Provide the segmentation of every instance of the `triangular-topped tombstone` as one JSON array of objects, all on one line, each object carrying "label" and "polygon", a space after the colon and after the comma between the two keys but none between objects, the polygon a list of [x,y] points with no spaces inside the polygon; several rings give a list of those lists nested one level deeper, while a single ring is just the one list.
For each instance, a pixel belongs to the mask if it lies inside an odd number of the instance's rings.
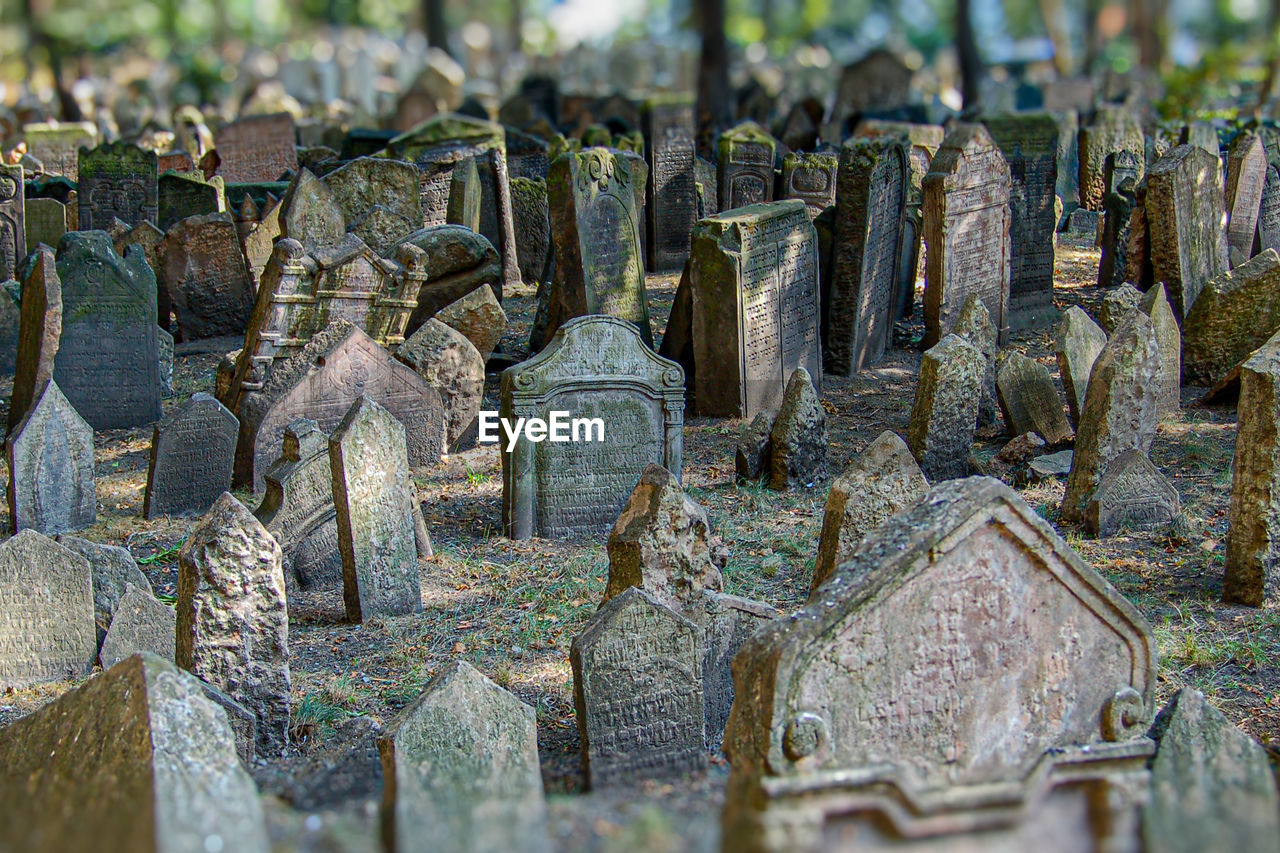
[{"label": "triangular-topped tombstone", "polygon": [[298,240],[309,254],[319,250],[336,245],[342,241],[347,232],[347,218],[332,189],[307,169],[303,168],[296,174],[280,204],[278,213],[282,236]]},{"label": "triangular-topped tombstone", "polygon": [[49,380],[25,417],[16,426],[5,443],[9,470],[8,496],[12,531],[34,529],[48,536],[85,529],[96,521],[93,431],[70,404],[55,382]]},{"label": "triangular-topped tombstone", "polygon": [[735,701],[724,740],[732,768],[725,810],[725,849],[793,850],[787,839],[883,834],[916,840],[924,850],[954,849],[955,834],[982,828],[984,846],[1032,850],[1037,826],[1062,819],[1087,836],[1097,826],[1134,826],[1153,743],[1145,736],[1155,690],[1155,642],[1146,620],[1009,488],[992,478],[969,478],[936,485],[916,507],[873,533],[794,617],[760,628],[735,659]]}]

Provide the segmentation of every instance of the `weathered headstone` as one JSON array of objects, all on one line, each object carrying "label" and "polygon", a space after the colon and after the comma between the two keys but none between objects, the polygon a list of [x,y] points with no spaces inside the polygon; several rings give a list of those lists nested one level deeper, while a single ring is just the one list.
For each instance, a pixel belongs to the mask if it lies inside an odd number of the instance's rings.
[{"label": "weathered headstone", "polygon": [[[475,233],[480,233],[481,204],[482,190],[475,157],[468,157],[456,165],[452,171],[446,212],[446,223],[462,225]],[[519,248],[517,232],[517,253]]]},{"label": "weathered headstone", "polygon": [[908,177],[906,154],[901,142],[892,136],[875,139],[853,137],[841,149],[836,198],[837,205],[831,281],[824,285],[824,369],[837,375],[849,375],[878,361],[889,344],[898,306],[896,298]]},{"label": "weathered headstone", "polygon": [[21,130],[27,145],[27,155],[42,164],[45,175],[61,175],[74,182],[78,180],[78,152],[81,147],[92,147],[97,143],[98,131],[93,122],[74,122],[60,123],[56,122],[25,124]]},{"label": "weathered headstone", "polygon": [[770,488],[780,491],[795,488],[808,488],[827,478],[826,463],[829,440],[823,408],[810,376],[803,367],[799,367],[791,374],[770,434]]},{"label": "weathered headstone", "polygon": [[154,598],[149,589],[143,589],[129,584],[120,599],[99,652],[100,661],[104,669],[108,669],[137,652],[149,652],[168,662],[172,662],[175,656],[176,614],[172,607]]},{"label": "weathered headstone", "polygon": [[646,206],[648,233],[649,268],[657,272],[677,270],[686,262],[690,249],[690,237],[696,217],[696,202],[693,105],[688,99],[667,99],[646,100],[642,112],[649,175]]},{"label": "weathered headstone", "polygon": [[1133,311],[1137,310],[1144,294],[1131,284],[1126,283],[1104,294],[1098,308],[1098,323],[1107,335],[1112,335]]},{"label": "weathered headstone", "polygon": [[278,181],[285,172],[297,172],[296,133],[292,118],[287,114],[247,116],[219,128],[215,135],[216,148],[219,160],[217,172],[227,183],[245,183]]},{"label": "weathered headstone", "polygon": [[159,384],[162,397],[167,398],[173,396],[173,378],[174,344],[173,335],[162,328],[157,328],[157,340],[158,370]]},{"label": "weathered headstone", "polygon": [[766,409],[759,412],[743,429],[736,444],[735,461],[736,480],[740,483],[759,481],[771,474],[771,432],[778,413],[776,409]]},{"label": "weathered headstone", "polygon": [[1136,188],[1132,181],[1125,179],[1106,198],[1104,225],[1101,243],[1101,254],[1097,282],[1099,287],[1118,287],[1124,283],[1128,272],[1128,259],[1136,197]]},{"label": "weathered headstone", "polygon": [[443,668],[426,687],[422,695],[396,717],[379,741],[383,770],[382,835],[387,849],[403,853],[462,853],[479,850],[505,850],[544,853],[552,848],[547,832],[547,812],[538,755],[535,711],[464,661],[454,661]]},{"label": "weathered headstone", "polygon": [[923,354],[907,436],[907,443],[926,477],[933,482],[965,476],[968,472],[967,460],[977,421],[982,382],[986,367],[986,360],[981,352],[967,340],[956,335],[948,335]]},{"label": "weathered headstone", "polygon": [[160,275],[184,340],[244,334],[254,304],[253,287],[231,214],[214,212],[205,216],[194,216],[182,220],[169,229],[161,248],[162,268]]},{"label": "weathered headstone", "polygon": [[1063,411],[1062,404],[1047,369],[1042,364],[1016,352],[1008,352],[1001,360],[997,373],[997,388],[1000,405],[1009,435],[1016,436],[1031,432],[1038,433],[1050,446],[1069,441],[1072,436],[1072,430]]},{"label": "weathered headstone", "polygon": [[161,414],[158,366],[155,277],[141,248],[132,247],[122,259],[113,249],[110,237],[103,231],[67,233],[58,246],[57,271],[61,283],[63,308],[61,334],[52,375],[69,401],[94,429],[115,429],[142,425],[159,420]]},{"label": "weathered headstone", "polygon": [[168,289],[165,282],[162,252],[165,234],[149,221],[143,221],[123,234],[113,235],[113,247],[117,255],[124,258],[130,246],[137,245],[143,249],[147,263],[155,274],[157,282],[157,310],[156,323],[162,329],[168,330],[171,324],[172,306]]},{"label": "weathered headstone", "polygon": [[779,404],[787,380],[796,367],[806,367],[820,391],[819,289],[816,233],[802,203],[794,200],[734,210],[702,221],[695,228],[690,269],[695,396],[698,414],[746,418]]},{"label": "weathered headstone", "polygon": [[1143,297],[1138,306],[1152,321],[1152,326],[1159,346],[1161,365],[1159,395],[1159,411],[1161,415],[1178,412],[1181,407],[1181,357],[1182,343],[1178,323],[1166,296],[1166,287],[1162,284],[1155,284]]},{"label": "weathered headstone", "polygon": [[54,381],[49,381],[42,388],[27,413],[10,432],[5,445],[9,471],[8,493],[11,531],[34,529],[48,536],[79,530],[92,525],[96,519],[96,492],[94,478],[93,431],[72,406]]},{"label": "weathered headstone", "polygon": [[574,640],[569,654],[574,676],[575,705],[582,744],[582,762],[589,788],[600,789],[699,770],[705,767],[703,691],[701,633],[695,625],[639,588],[630,587],[604,604]]},{"label": "weathered headstone", "polygon": [[162,232],[166,232],[183,219],[194,216],[204,216],[226,210],[224,183],[220,176],[206,181],[202,172],[166,172],[161,172],[158,182],[158,212],[155,224]]},{"label": "weathered headstone", "polygon": [[980,125],[959,124],[949,133],[931,163],[931,170],[923,181],[923,236],[928,251],[925,296],[925,346],[932,346],[950,331],[956,315],[970,293],[977,293],[983,300],[1003,343],[1009,332],[1010,258],[1010,181],[1008,165],[986,129]]},{"label": "weathered headstone", "polygon": [[309,169],[300,168],[280,203],[278,214],[281,236],[299,241],[308,253],[314,255],[342,243],[347,234],[347,217],[338,201],[336,192],[326,183],[317,178]]},{"label": "weathered headstone", "polygon": [[[217,850],[269,853],[271,847],[256,786],[237,756],[235,738],[226,713],[203,695],[200,682],[169,662],[145,653],[127,659],[0,733],[0,761],[7,770],[0,782],[0,830],[11,853],[67,850],[132,851],[139,853],[184,853]],[[69,804],[74,804],[74,819],[68,819]]]},{"label": "weathered headstone", "polygon": [[212,396],[205,393],[195,393],[185,404],[154,427],[144,503],[144,517],[149,519],[167,515],[202,514],[210,508],[220,495],[230,489],[239,425],[236,417]]},{"label": "weathered headstone", "polygon": [[1199,147],[1183,145],[1175,148],[1153,165],[1147,174],[1147,197],[1145,207],[1154,280],[1166,284],[1171,305],[1179,317],[1185,317],[1205,283],[1228,268],[1222,176],[1219,160]]},{"label": "weathered headstone", "polygon": [[1084,519],[1087,530],[1101,537],[1111,536],[1122,530],[1148,530],[1165,528],[1179,516],[1180,501],[1176,490],[1142,450],[1133,449],[1124,452],[1111,461],[1101,476],[1097,487],[1085,505]]},{"label": "weathered headstone", "polygon": [[0,689],[21,688],[43,682],[83,678],[89,674],[97,653],[93,595],[90,567],[86,560],[33,529],[25,529],[0,544],[0,593],[5,603],[0,620]]},{"label": "weathered headstone", "polygon": [[436,319],[426,322],[395,350],[395,358],[410,367],[440,394],[446,413],[445,442],[452,449],[470,432],[474,432],[481,407],[485,381],[485,363],[480,354],[464,335]]},{"label": "weathered headstone", "polygon": [[508,322],[507,317],[489,285],[483,284],[466,295],[441,309],[434,317],[440,321],[460,332],[472,343],[485,361],[490,357],[505,332]]},{"label": "weathered headstone", "polygon": [[34,399],[52,377],[55,357],[61,333],[62,315],[61,288],[57,273],[54,251],[49,247],[37,245],[22,269],[21,305],[19,310],[18,339],[15,356],[13,390],[9,405],[8,432],[12,430],[26,413]]},{"label": "weathered headstone", "polygon": [[55,538],[59,544],[86,559],[89,563],[92,579],[95,618],[98,629],[98,638],[100,642],[110,625],[115,612],[128,587],[132,586],[152,595],[152,587],[127,548],[94,542],[76,536],[61,534]]},{"label": "weathered headstone", "polygon": [[876,48],[842,69],[830,120],[839,127],[862,113],[892,112],[906,105],[911,95],[912,71],[897,54],[886,48]]},{"label": "weathered headstone", "polygon": [[328,441],[339,548],[342,555],[344,599],[348,621],[360,622],[375,616],[398,616],[422,611],[415,533],[414,514],[419,511],[412,497],[404,428],[391,413],[365,396],[354,402]]},{"label": "weathered headstone", "polygon": [[546,179],[513,178],[511,182],[511,192],[516,244],[522,280],[527,283],[540,283],[545,270],[551,246],[551,238]]},{"label": "weathered headstone", "polygon": [[[1256,245],[1260,252],[1270,247],[1280,252],[1280,169],[1275,165],[1268,165],[1259,210]],[[28,202],[28,218],[31,216],[30,202]],[[32,237],[28,236],[28,246],[32,245]]]},{"label": "weathered headstone", "polygon": [[77,193],[79,214],[78,225],[79,230],[104,230],[117,218],[131,227],[145,221],[158,222],[158,171],[156,154],[129,143],[106,143],[91,150],[81,149],[79,156]]},{"label": "weathered headstone", "polygon": [[1106,160],[1109,155],[1124,153],[1130,157],[1138,170],[1134,181],[1142,178],[1142,164],[1145,159],[1145,146],[1142,128],[1132,113],[1124,107],[1107,106],[1098,110],[1092,123],[1081,128],[1079,142],[1080,182],[1080,204],[1085,210],[1102,211],[1107,195],[1115,187],[1106,185]]},{"label": "weathered headstone", "polygon": [[371,157],[359,157],[324,175],[322,181],[332,192],[348,223],[353,225],[374,207],[381,206],[389,213],[401,218],[409,223],[407,234],[420,228],[423,221],[422,200],[419,192],[418,171],[411,163],[390,159]]},{"label": "weathered headstone", "polygon": [[0,282],[18,278],[20,265],[27,255],[27,230],[25,210],[25,197],[22,167],[0,164]]},{"label": "weathered headstone", "polygon": [[719,188],[718,206],[720,211],[727,211],[772,201],[775,180],[774,161],[777,142],[764,128],[754,122],[746,121],[720,134],[717,144],[717,180]]},{"label": "weathered headstone", "polygon": [[1225,199],[1228,218],[1227,239],[1229,260],[1232,267],[1245,263],[1252,256],[1268,169],[1267,151],[1261,136],[1247,131],[1237,136],[1232,145],[1227,164]]},{"label": "weathered headstone", "polygon": [[1280,256],[1275,249],[1266,249],[1246,263],[1210,279],[1182,323],[1182,374],[1189,384],[1211,384],[1220,379],[1233,367],[1246,359],[1280,329]]},{"label": "weathered headstone", "polygon": [[1093,364],[1107,342],[1107,334],[1078,306],[1071,306],[1063,314],[1057,330],[1055,352],[1061,378],[1067,398],[1068,407],[1072,424],[1078,425],[1083,407]]},{"label": "weathered headstone", "polygon": [[288,647],[288,622],[280,546],[246,508],[226,492],[196,524],[179,553],[178,574],[176,664],[230,695],[253,713],[256,720],[257,751],[266,755],[278,755],[288,742],[291,682]]},{"label": "weathered headstone", "polygon": [[55,247],[68,229],[66,205],[54,198],[28,198],[24,204],[26,245],[31,252],[41,243]]},{"label": "weathered headstone", "polygon": [[811,220],[816,218],[822,211],[836,203],[837,189],[838,156],[832,153],[799,153],[791,152],[784,158],[781,178],[782,199],[798,199],[805,202]]},{"label": "weathered headstone", "polygon": [[282,454],[264,474],[266,493],[255,514],[281,546],[283,571],[290,587],[294,581],[304,589],[322,586],[340,589],[342,582],[342,561],[339,547],[327,436],[312,419],[299,419],[288,426],[284,432]]},{"label": "weathered headstone", "polygon": [[929,485],[906,444],[896,433],[886,430],[861,452],[833,483],[828,494],[810,593],[811,598],[837,567],[847,561],[864,538],[888,518],[911,507],[927,492]]},{"label": "weathered headstone", "polygon": [[998,333],[984,304],[978,294],[970,294],[962,308],[953,326],[952,333],[964,338],[982,353],[986,364],[978,410],[978,427],[994,424],[999,410],[999,404],[996,383],[996,363],[998,352]]}]

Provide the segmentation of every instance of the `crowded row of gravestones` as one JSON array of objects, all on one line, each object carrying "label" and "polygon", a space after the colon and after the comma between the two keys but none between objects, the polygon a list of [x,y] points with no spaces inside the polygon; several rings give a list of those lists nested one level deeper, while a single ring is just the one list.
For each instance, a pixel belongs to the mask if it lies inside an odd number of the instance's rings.
[{"label": "crowded row of gravestones", "polygon": [[[606,600],[572,644],[571,662],[585,778],[596,789],[699,771],[722,748],[731,763],[722,824],[726,851],[898,846],[920,849],[1280,849],[1276,786],[1263,750],[1190,690],[1155,711],[1155,647],[1149,623],[1004,482],[1066,474],[1061,518],[1101,535],[1171,523],[1179,496],[1148,456],[1159,417],[1179,407],[1183,380],[1239,402],[1225,595],[1256,607],[1275,591],[1276,396],[1280,349],[1280,144],[1264,126],[1234,134],[1223,165],[1216,132],[1145,133],[1125,107],[1011,115],[944,127],[864,120],[837,151],[785,154],[765,129],[748,123],[721,134],[715,165],[696,156],[691,103],[663,98],[643,105],[638,131],[572,141],[459,115],[440,115],[399,136],[349,132],[339,151],[301,149],[288,116],[248,117],[220,129],[201,159],[115,142],[91,148],[91,126],[27,127],[24,162],[0,174],[0,262],[17,281],[2,298],[14,375],[7,446],[12,537],[0,546],[0,685],[18,687],[105,672],[1,732],[0,839],[12,849],[266,850],[263,809],[246,767],[290,750],[289,597],[295,588],[341,594],[349,621],[410,616],[422,609],[419,558],[432,548],[410,475],[477,441],[486,366],[502,365],[499,414],[510,424],[571,412],[583,440],[540,441],[529,431],[502,437],[502,522],[507,537],[609,538]],[[743,420],[736,474],[780,489],[813,487],[829,476],[822,375],[849,375],[880,360],[912,298],[920,252],[925,253],[924,351],[907,436],[882,433],[830,486],[809,603],[791,616],[720,591],[724,556],[703,509],[680,488],[684,412]],[[379,735],[384,841],[395,850],[549,848],[534,712],[464,662],[453,663]],[[127,550],[68,535],[95,523],[94,432],[154,424],[144,514],[198,516],[179,554],[177,609],[157,600]],[[1097,317],[1053,307],[1053,254],[1059,225],[1096,236],[1106,294]],[[198,393],[160,418],[175,342],[243,336],[218,367],[214,394]],[[501,353],[503,287],[539,283],[528,360]],[[1011,331],[1055,325],[1065,406],[1046,367],[1003,346]],[[662,345],[654,351],[644,271],[683,271]],[[972,478],[974,431],[1000,417],[1013,440]],[[233,483],[262,496],[252,511],[226,491]],[[369,754],[355,749],[324,772]]]}]

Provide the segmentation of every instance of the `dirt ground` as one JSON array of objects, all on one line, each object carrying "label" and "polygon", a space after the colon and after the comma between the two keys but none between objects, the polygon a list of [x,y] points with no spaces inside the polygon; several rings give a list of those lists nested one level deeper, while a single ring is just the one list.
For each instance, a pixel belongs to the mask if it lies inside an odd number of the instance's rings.
[{"label": "dirt ground", "polygon": [[[583,794],[568,653],[572,639],[596,609],[608,574],[603,538],[594,542],[510,541],[501,536],[501,473],[495,445],[453,456],[437,469],[415,472],[420,500],[438,553],[421,564],[424,612],[417,616],[346,624],[340,591],[303,596],[292,603],[290,641],[296,754],[252,770],[267,794],[279,792],[305,757],[332,740],[336,724],[364,714],[386,722],[415,697],[441,664],[460,655],[537,710],[540,750],[557,848],[577,850],[716,850],[726,762],[717,756],[706,774],[617,793]],[[1184,388],[1182,413],[1162,421],[1151,455],[1180,493],[1184,516],[1166,530],[1094,539],[1057,521],[1063,482],[1051,481],[1022,489],[1022,496],[1145,614],[1155,629],[1160,655],[1158,699],[1162,703],[1183,684],[1199,688],[1238,725],[1277,753],[1280,746],[1280,608],[1240,608],[1220,603],[1235,426],[1235,409],[1197,406],[1202,389]],[[783,494],[734,483],[733,448],[741,421],[690,417],[685,426],[684,480],[734,554],[724,574],[726,591],[763,600],[788,613],[807,596],[825,501],[825,488]],[[160,595],[174,600],[178,551],[192,520],[145,521],[141,516],[151,429],[100,432],[96,438],[99,522],[81,536],[130,548]],[[877,367],[851,378],[826,377],[822,389],[831,437],[829,460],[833,476],[885,428],[905,434],[913,398],[923,328],[918,313],[895,332],[895,347]],[[294,811],[269,798],[272,829],[281,849],[376,849],[376,805],[361,801],[316,816]],[[1079,303],[1093,314],[1103,292],[1094,285],[1099,254],[1090,241],[1063,235],[1057,252],[1055,302],[1060,309]],[[185,354],[179,349],[168,412],[193,391],[213,391],[217,354]],[[505,304],[512,321],[501,348],[523,357],[533,313],[533,289],[510,293]],[[65,683],[0,694],[0,724],[29,713],[71,686]],[[1051,328],[1013,335],[1012,346],[1057,373]],[[648,283],[656,339],[672,305],[675,278],[651,276]],[[974,450],[989,458],[1009,437],[986,434]],[[489,375],[485,407],[497,409],[497,375]],[[238,494],[252,508],[252,495]]]}]

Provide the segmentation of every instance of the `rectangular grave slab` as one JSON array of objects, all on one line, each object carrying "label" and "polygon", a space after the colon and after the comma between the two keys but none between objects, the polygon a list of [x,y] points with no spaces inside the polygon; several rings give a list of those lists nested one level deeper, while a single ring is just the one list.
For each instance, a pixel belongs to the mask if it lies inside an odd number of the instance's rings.
[{"label": "rectangular grave slab", "polygon": [[239,424],[234,415],[209,394],[196,393],[183,406],[154,427],[144,506],[144,516],[149,519],[166,515],[201,514],[210,508],[219,496],[230,488]]},{"label": "rectangular grave slab", "polygon": [[717,174],[719,189],[719,210],[726,211],[772,201],[774,185],[774,159],[777,142],[764,128],[754,122],[744,122],[721,134],[717,144],[718,155]]},{"label": "rectangular grave slab", "polygon": [[96,143],[98,135],[96,126],[90,122],[61,123],[53,122],[28,124],[23,126],[23,136],[27,144],[27,155],[42,164],[45,175],[62,175],[74,182],[78,180],[78,152],[81,147],[93,147]]},{"label": "rectangular grave slab", "polygon": [[223,126],[216,131],[215,140],[219,159],[218,174],[228,183],[278,182],[284,173],[297,171],[296,133],[292,117],[284,113],[271,115],[249,116]]},{"label": "rectangular grave slab", "polygon": [[0,164],[0,281],[17,280],[19,267],[27,253],[27,229],[25,219],[25,197],[22,167]]},{"label": "rectangular grave slab", "polygon": [[80,151],[78,171],[78,229],[83,230],[106,230],[116,218],[131,227],[145,221],[158,222],[158,169],[156,153],[128,143],[116,142]]}]

